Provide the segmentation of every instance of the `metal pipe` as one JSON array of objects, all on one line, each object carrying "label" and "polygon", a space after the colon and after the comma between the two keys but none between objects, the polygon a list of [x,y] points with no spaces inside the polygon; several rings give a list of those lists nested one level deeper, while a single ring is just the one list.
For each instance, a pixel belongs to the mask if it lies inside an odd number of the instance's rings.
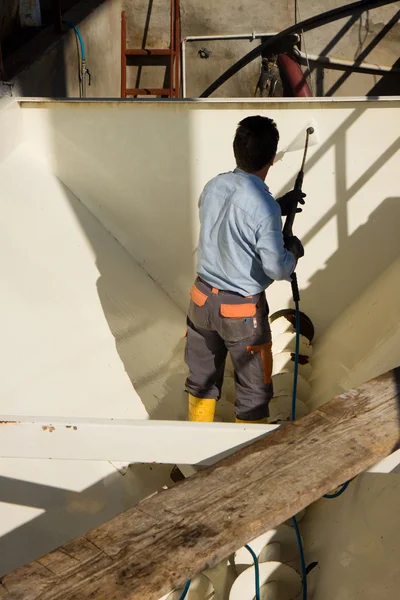
[{"label": "metal pipe", "polygon": [[125,99],[127,95],[126,92],[126,14],[124,10],[121,13],[121,97]]},{"label": "metal pipe", "polygon": [[375,74],[391,73],[396,74],[400,74],[400,69],[386,66],[375,65],[368,63],[358,63],[355,61],[348,61],[350,60],[332,58],[328,56],[323,56],[310,54],[306,54],[294,47],[294,55],[300,60],[307,64],[307,61],[319,64],[326,68],[337,70],[349,69],[355,72]]},{"label": "metal pipe", "polygon": [[170,46],[169,69],[169,97],[173,98],[174,80],[173,72],[174,64],[174,28],[175,30],[174,23],[174,0],[170,0]]},{"label": "metal pipe", "polygon": [[86,63],[85,59],[82,59],[81,62],[81,97],[84,98],[86,97],[86,73],[87,75]]},{"label": "metal pipe", "polygon": [[293,58],[287,54],[278,54],[278,65],[282,80],[283,80],[287,87],[289,87],[294,97],[312,97],[312,93],[305,76],[298,62]]},{"label": "metal pipe", "polygon": [[180,48],[181,28],[180,11],[180,7],[179,0],[175,0],[175,37],[174,41],[175,61],[175,97],[178,98],[180,97],[180,74],[181,70],[180,61]]},{"label": "metal pipe", "polygon": [[[68,21],[62,21],[65,25],[74,30],[78,40],[80,49],[80,70],[79,68],[80,76],[80,97],[85,98],[86,96],[86,78],[88,74],[90,78],[90,76],[89,72],[86,66],[86,58],[84,41],[80,31],[72,22]],[[90,79],[89,80],[89,86],[90,84]]]},{"label": "metal pipe", "polygon": [[203,35],[201,36],[188,36],[183,39],[181,44],[182,62],[182,97],[186,98],[186,73],[185,50],[187,42],[200,41],[210,41],[232,40],[247,39],[251,41],[268,37],[272,37],[276,35],[276,33],[257,33],[253,31],[252,33],[234,34]]}]

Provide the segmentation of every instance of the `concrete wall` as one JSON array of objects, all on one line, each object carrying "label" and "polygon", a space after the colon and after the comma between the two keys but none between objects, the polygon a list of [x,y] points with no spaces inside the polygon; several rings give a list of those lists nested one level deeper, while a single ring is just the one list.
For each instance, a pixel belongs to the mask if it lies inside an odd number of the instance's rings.
[{"label": "concrete wall", "polygon": [[[53,34],[51,29],[42,32],[5,61],[6,78],[13,81],[13,96],[65,97],[80,97],[79,78],[79,50],[75,33],[70,31],[61,37]],[[120,97],[120,20],[121,4],[120,0],[106,0],[102,3],[97,0],[87,0],[79,4],[63,15],[63,18],[79,26],[85,45],[87,67],[91,74],[91,85],[87,87],[87,97]]]},{"label": "concrete wall", "polygon": [[[302,50],[312,54],[321,54],[349,60],[359,59],[370,63],[390,66],[398,60],[398,47],[400,41],[399,8],[394,4],[357,15],[353,18],[347,18],[306,33],[302,40]],[[294,5],[295,1],[265,3],[259,0],[226,4],[222,2],[217,3],[212,0],[205,0],[200,4],[191,0],[182,0],[182,29],[183,37],[190,35],[208,35],[255,32],[275,33],[295,23]],[[259,42],[241,41],[204,41],[187,44],[187,97],[198,97],[219,75],[253,48]],[[397,77],[391,77],[388,87],[374,89],[381,78],[371,75],[348,74],[331,70],[312,69],[311,88],[315,96],[329,95],[348,96],[390,94],[400,94]],[[261,61],[257,59],[226,83],[214,93],[214,97],[253,97]],[[303,0],[297,3],[300,11],[297,22],[344,4],[342,0],[332,0],[328,3],[321,0]],[[202,46],[212,51],[210,59],[201,59],[197,53]]]},{"label": "concrete wall", "polygon": [[[120,97],[120,15],[122,7],[126,10],[128,22],[128,47],[169,47],[169,0],[96,0],[85,0],[68,12],[64,17],[79,25],[87,47],[87,62],[92,75],[92,85],[87,91],[87,97]],[[302,50],[312,54],[318,54],[391,66],[398,60],[398,48],[400,37],[398,5],[394,4],[344,19],[307,33],[302,41]],[[7,78],[15,78],[14,95],[28,96],[75,97],[79,96],[77,52],[76,41],[72,33],[61,39],[50,32],[43,32],[6,61]],[[227,3],[205,0],[200,3],[194,0],[181,0],[182,36],[261,32],[274,33],[291,25],[295,22],[294,1],[265,3],[261,0]],[[196,97],[225,70],[255,46],[259,41],[231,41],[196,42],[187,44],[187,96]],[[314,96],[331,95],[348,96],[365,95],[400,94],[398,77],[380,77],[312,68],[311,86]],[[216,97],[253,97],[259,74],[260,60],[256,59],[215,92]],[[127,86],[163,87],[166,67],[143,67],[138,75],[138,67],[128,67]],[[301,0],[298,21],[343,4],[342,0],[331,0],[328,7],[323,0]],[[203,45],[213,52],[209,59],[200,59],[198,52]]]},{"label": "concrete wall", "polygon": [[18,12],[19,0],[3,0],[0,7],[0,42],[7,37],[16,19]]},{"label": "concrete wall", "polygon": [[[321,54],[349,60],[357,60],[390,66],[398,60],[398,46],[400,39],[399,15],[397,6],[391,5],[343,19],[307,33],[302,40],[302,50],[312,54]],[[274,33],[291,26],[295,21],[294,2],[265,2],[258,0],[225,4],[207,0],[200,3],[192,0],[181,0],[182,36],[252,33]],[[224,71],[259,43],[258,41],[204,41],[187,43],[187,97],[197,97]],[[169,2],[138,0],[133,4],[125,0],[123,6],[127,13],[128,23],[128,43],[133,47],[167,47],[169,42]],[[391,84],[377,87],[381,78],[373,75],[354,74],[350,76],[344,72],[312,68],[311,87],[315,96],[328,95],[350,96],[367,95],[370,91],[373,95],[400,93],[397,78],[386,78]],[[257,59],[224,84],[213,96],[218,97],[253,97],[259,74],[261,60]],[[298,6],[297,22],[343,4],[342,0],[331,0],[328,5],[321,0],[303,0]],[[165,69],[142,69],[141,85],[151,87],[161,87]],[[209,59],[201,59],[198,53],[201,47],[205,47],[213,53]],[[128,75],[135,79],[138,70],[130,68]]]}]

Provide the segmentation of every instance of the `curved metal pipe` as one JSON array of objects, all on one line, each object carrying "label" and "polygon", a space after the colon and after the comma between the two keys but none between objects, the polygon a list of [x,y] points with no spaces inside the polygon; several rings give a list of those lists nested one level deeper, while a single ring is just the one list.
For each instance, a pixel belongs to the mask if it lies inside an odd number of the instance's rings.
[{"label": "curved metal pipe", "polygon": [[289,56],[285,54],[278,54],[278,64],[282,77],[286,82],[294,97],[312,97],[311,91],[303,72],[298,63]]},{"label": "curved metal pipe", "polygon": [[208,97],[230,78],[240,70],[256,58],[261,55],[271,46],[278,41],[293,33],[303,33],[353,14],[355,12],[360,11],[360,13],[382,6],[394,3],[397,0],[360,0],[350,4],[330,10],[295,24],[277,34],[277,35],[267,40],[248,53],[233,65],[213,82],[200,96],[200,98]]}]

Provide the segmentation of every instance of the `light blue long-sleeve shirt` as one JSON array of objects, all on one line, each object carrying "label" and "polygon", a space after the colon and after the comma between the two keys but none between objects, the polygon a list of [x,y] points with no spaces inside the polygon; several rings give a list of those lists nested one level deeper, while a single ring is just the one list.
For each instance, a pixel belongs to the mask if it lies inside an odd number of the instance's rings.
[{"label": "light blue long-sleeve shirt", "polygon": [[207,183],[200,197],[199,204],[200,229],[197,270],[198,275],[208,283],[218,289],[234,291],[246,296],[256,294],[264,290],[275,280],[288,280],[296,265],[295,255],[285,249],[282,232],[281,208],[269,191],[268,186],[258,177],[235,168],[235,171],[219,175]]}]

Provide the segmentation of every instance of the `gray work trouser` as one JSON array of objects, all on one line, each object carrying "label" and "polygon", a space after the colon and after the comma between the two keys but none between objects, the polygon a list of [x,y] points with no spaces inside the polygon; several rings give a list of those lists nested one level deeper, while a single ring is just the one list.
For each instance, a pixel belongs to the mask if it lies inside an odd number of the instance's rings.
[{"label": "gray work trouser", "polygon": [[199,398],[211,398],[220,399],[226,358],[228,350],[234,366],[236,391],[235,414],[239,420],[258,420],[269,416],[268,405],[273,395],[271,376],[272,368],[271,335],[268,319],[268,307],[264,292],[248,298],[231,292],[226,292],[213,288],[198,277],[191,291],[191,298],[187,321],[187,336],[185,354],[185,359],[190,371],[185,387],[186,391]]}]

